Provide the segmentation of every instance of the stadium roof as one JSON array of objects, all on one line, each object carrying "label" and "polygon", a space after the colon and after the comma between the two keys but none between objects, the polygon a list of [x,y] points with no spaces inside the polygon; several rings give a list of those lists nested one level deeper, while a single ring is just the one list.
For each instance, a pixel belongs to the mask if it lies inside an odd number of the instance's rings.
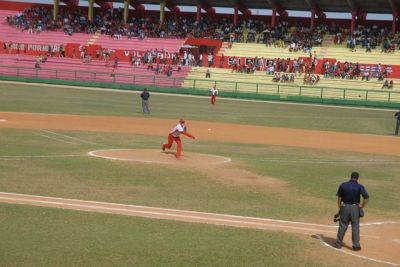
[{"label": "stadium roof", "polygon": [[[391,14],[394,10],[398,11],[400,6],[400,0],[241,0],[241,2],[251,9],[271,9],[279,6],[286,10],[306,11],[310,11],[312,5],[316,4],[321,8],[323,12],[351,12],[351,10],[356,9],[372,13]],[[237,0],[202,0],[213,7],[234,7]],[[189,0],[169,0],[179,6],[192,6],[196,5],[197,1]],[[142,4],[159,4],[161,0],[136,0]],[[123,0],[114,0],[117,2],[123,2]]]}]

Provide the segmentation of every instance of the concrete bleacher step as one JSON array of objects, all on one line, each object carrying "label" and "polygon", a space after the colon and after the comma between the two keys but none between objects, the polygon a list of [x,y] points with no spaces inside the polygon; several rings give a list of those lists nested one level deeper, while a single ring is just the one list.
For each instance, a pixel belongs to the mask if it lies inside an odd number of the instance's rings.
[{"label": "concrete bleacher step", "polygon": [[185,39],[172,38],[144,38],[143,40],[139,40],[136,36],[130,39],[123,37],[122,39],[116,40],[107,35],[102,35],[97,39],[96,44],[100,45],[106,48],[115,49],[122,49],[131,50],[133,49],[138,50],[145,51],[153,49],[161,50],[163,49],[171,53],[175,53],[179,51],[180,47],[185,43]]},{"label": "concrete bleacher step", "polygon": [[168,78],[165,74],[156,74],[153,71],[147,70],[147,66],[134,67],[127,62],[120,62],[115,70],[115,78],[111,75],[113,67],[107,67],[104,61],[93,60],[91,63],[84,63],[79,59],[49,57],[46,62],[41,64],[41,69],[37,70],[34,69],[36,58],[32,56],[20,55],[0,55],[0,75],[5,75],[25,77],[55,78],[59,79],[104,82],[112,82],[132,84],[153,85],[164,87],[168,86],[181,87],[184,80],[191,68],[184,66],[179,73],[176,66],[173,67],[174,71],[172,77]]},{"label": "concrete bleacher step", "polygon": [[335,35],[331,35],[328,34],[324,35],[323,41],[321,45],[323,47],[330,47],[334,45],[334,43]]}]

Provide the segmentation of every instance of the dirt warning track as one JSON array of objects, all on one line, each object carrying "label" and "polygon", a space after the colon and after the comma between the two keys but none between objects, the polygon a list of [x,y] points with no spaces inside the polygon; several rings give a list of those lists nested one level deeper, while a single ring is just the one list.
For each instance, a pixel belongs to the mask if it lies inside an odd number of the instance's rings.
[{"label": "dirt warning track", "polygon": [[[30,205],[54,208],[58,208],[83,211],[143,217],[147,218],[172,220],[196,223],[203,223],[235,227],[281,231],[293,233],[309,235],[314,237],[333,249],[331,246],[337,232],[337,225],[327,225],[299,222],[240,216],[181,210],[160,208],[91,201],[19,194],[0,192],[0,203],[8,203]],[[353,255],[369,261],[392,266],[400,266],[400,260],[398,253],[400,250],[400,234],[399,223],[395,222],[379,222],[377,223],[367,223],[362,225],[363,251],[355,253],[350,251],[348,246],[336,251]],[[351,240],[346,240],[346,244],[351,244]]]},{"label": "dirt warning track", "polygon": [[[210,140],[214,141],[273,145],[277,145],[343,151],[388,155],[400,155],[400,138],[393,136],[387,136],[308,130],[271,127],[248,125],[195,121],[190,121],[188,124],[190,131],[200,140]],[[68,130],[110,132],[114,132],[138,134],[145,134],[155,136],[167,136],[169,129],[178,121],[167,119],[145,118],[117,117],[113,116],[89,116],[53,114],[0,112],[0,119],[6,120],[0,124],[0,128],[41,129]]]}]

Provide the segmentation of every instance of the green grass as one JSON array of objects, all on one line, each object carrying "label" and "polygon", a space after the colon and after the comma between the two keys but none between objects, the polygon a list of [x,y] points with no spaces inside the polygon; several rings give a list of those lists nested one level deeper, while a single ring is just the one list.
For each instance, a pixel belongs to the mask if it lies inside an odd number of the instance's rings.
[{"label": "green grass", "polygon": [[[61,132],[62,134],[98,143],[98,146],[81,142],[70,144],[36,135],[36,130],[8,130],[0,130],[1,137],[0,166],[0,191],[83,199],[132,204],[252,216],[329,223],[332,212],[335,208],[335,193],[340,182],[347,180],[350,172],[356,169],[361,172],[362,177],[360,181],[366,185],[372,197],[383,195],[387,196],[371,201],[369,208],[371,212],[381,214],[398,212],[400,183],[397,174],[400,168],[395,162],[399,158],[393,157],[331,152],[274,146],[261,146],[217,143],[200,141],[185,147],[189,151],[227,156],[244,163],[244,167],[255,173],[280,179],[290,183],[286,190],[233,183],[229,185],[212,176],[192,170],[182,169],[160,165],[113,161],[85,156],[88,151],[113,147],[128,148],[158,148],[163,138],[112,133],[72,132]],[[4,160],[4,156],[36,156],[51,156],[43,158],[21,158]],[[347,161],[354,159],[361,161],[354,163]],[[381,161],[369,164],[369,160]],[[67,157],[56,157],[64,154]]]},{"label": "green grass", "polygon": [[[360,182],[366,186],[372,198],[366,210],[368,215],[395,220],[400,219],[400,196],[399,157],[290,147],[213,142],[200,140],[185,146],[185,151],[226,156],[231,158],[253,173],[276,178],[289,183],[284,190],[263,186],[222,182],[211,175],[191,170],[152,164],[112,161],[87,156],[88,151],[112,148],[159,148],[165,137],[161,137],[116,133],[61,131],[47,133],[33,129],[0,129],[0,191],[181,209],[331,224],[332,215],[336,210],[336,191],[339,184],[347,179],[352,170],[358,170],[361,175]],[[324,248],[310,238],[280,233],[145,219],[119,216],[13,205],[0,204],[0,236],[4,242],[0,242],[0,265],[11,266],[246,266],[340,266],[355,262],[344,258],[343,262],[325,259],[330,252],[315,253],[309,258],[309,251]],[[174,118],[271,126],[391,135],[394,124],[393,111],[347,109],[237,101],[219,99],[217,107],[210,107],[208,99],[161,95],[151,95],[152,118]],[[132,116],[142,117],[139,95],[114,92],[104,92],[57,88],[0,84],[0,111],[95,115]],[[81,140],[63,137],[58,134],[76,137]]]},{"label": "green grass", "polygon": [[[0,245],[0,266],[7,266],[293,266],[294,262],[298,266],[337,266],[338,262],[328,262],[322,263],[322,256],[318,258],[309,258],[303,251],[322,249],[317,241],[301,236],[275,232],[186,223],[120,216],[113,216],[101,214],[16,205],[0,204],[0,234],[2,238]],[[323,248],[326,254],[335,254]]]},{"label": "green grass", "polygon": [[[265,102],[249,102],[218,99],[217,107],[211,107],[208,98],[194,98],[175,95],[171,96],[163,95],[151,95],[151,101],[152,117],[169,118],[175,118],[183,117],[193,120],[198,120],[260,125],[280,127],[297,128],[336,131],[391,135],[394,130],[394,111],[357,109],[330,108],[317,106],[291,105],[280,103],[273,104]],[[88,91],[66,88],[0,84],[0,111],[29,112],[96,115],[131,116],[142,116],[140,99],[138,94],[131,94],[116,92],[110,92]]]}]

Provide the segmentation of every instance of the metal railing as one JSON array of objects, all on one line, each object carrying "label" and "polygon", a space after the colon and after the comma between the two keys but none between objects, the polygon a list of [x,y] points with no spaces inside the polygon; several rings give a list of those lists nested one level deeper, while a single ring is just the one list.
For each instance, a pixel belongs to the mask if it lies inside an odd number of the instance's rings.
[{"label": "metal railing", "polygon": [[387,90],[369,90],[346,88],[338,88],[315,86],[300,86],[287,83],[260,83],[228,81],[222,81],[207,79],[197,79],[169,77],[163,74],[156,75],[128,74],[122,74],[107,72],[64,70],[42,68],[36,69],[37,68],[20,67],[0,65],[0,76],[7,77],[32,78],[37,79],[52,79],[68,81],[114,84],[141,85],[165,88],[179,88],[180,92],[195,90],[198,92],[208,90],[212,87],[216,86],[221,95],[240,97],[285,99],[296,98],[300,101],[314,100],[324,102],[324,100],[343,101],[370,102],[376,102],[393,105],[400,107],[400,92]]},{"label": "metal railing", "polygon": [[64,70],[45,68],[40,68],[20,67],[0,65],[0,76],[7,76],[25,78],[47,79],[51,79],[71,81],[78,81],[98,83],[115,83],[120,84],[141,85],[165,87],[181,87],[184,78],[169,77],[164,74],[153,75],[133,74],[124,74],[109,72],[88,71],[76,70]]},{"label": "metal railing", "polygon": [[341,88],[317,86],[300,86],[287,83],[258,83],[246,82],[224,81],[205,79],[185,79],[183,86],[187,88],[200,89],[208,89],[214,86],[220,91],[227,91],[236,94],[247,94],[245,93],[258,94],[275,95],[282,99],[293,97],[298,97],[341,100],[360,101],[368,102],[369,101],[374,101],[390,103],[400,103],[400,91],[380,90],[359,89],[347,88]]}]

